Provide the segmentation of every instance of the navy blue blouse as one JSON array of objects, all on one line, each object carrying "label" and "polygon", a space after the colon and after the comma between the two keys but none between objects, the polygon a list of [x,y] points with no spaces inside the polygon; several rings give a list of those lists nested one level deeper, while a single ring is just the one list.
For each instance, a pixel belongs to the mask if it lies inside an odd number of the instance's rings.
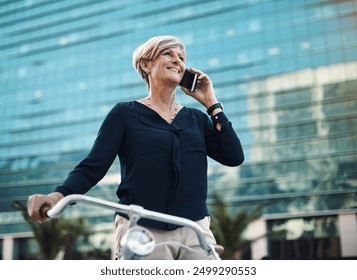
[{"label": "navy blue blouse", "polygon": [[[170,125],[160,115],[150,108],[136,101],[117,103],[106,117],[102,124],[92,148],[87,157],[74,168],[62,185],[57,187],[56,191],[66,195],[75,193],[84,194],[104,177],[116,157],[119,157],[121,169],[121,181],[116,192],[121,204],[138,204],[147,209],[182,217],[197,221],[208,215],[206,203],[207,193],[207,156],[227,166],[238,166],[244,161],[242,146],[231,124],[222,112],[211,118],[199,110],[183,107]],[[169,224],[141,219],[138,223],[146,226],[166,230],[171,230],[178,227]],[[220,132],[215,127],[218,122],[222,127]]]}]

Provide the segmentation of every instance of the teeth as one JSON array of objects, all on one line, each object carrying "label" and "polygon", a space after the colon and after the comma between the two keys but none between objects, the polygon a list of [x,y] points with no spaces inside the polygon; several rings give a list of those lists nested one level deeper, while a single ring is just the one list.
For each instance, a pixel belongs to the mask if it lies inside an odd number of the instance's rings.
[{"label": "teeth", "polygon": [[178,73],[178,70],[174,68],[169,68],[169,70],[174,71],[177,73]]}]

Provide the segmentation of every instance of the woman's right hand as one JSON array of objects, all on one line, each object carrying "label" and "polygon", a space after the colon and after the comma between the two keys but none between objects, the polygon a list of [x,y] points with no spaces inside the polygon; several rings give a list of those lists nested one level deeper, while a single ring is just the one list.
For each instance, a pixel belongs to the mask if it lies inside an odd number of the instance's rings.
[{"label": "woman's right hand", "polygon": [[39,222],[45,222],[47,219],[46,215],[46,211],[53,207],[59,200],[63,198],[62,194],[58,192],[55,192],[48,195],[37,194],[29,196],[27,203],[28,214],[35,220]]}]

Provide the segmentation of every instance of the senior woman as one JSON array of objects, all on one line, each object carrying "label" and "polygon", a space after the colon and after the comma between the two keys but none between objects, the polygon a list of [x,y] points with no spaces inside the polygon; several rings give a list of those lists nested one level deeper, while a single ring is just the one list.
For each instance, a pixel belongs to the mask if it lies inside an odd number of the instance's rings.
[{"label": "senior woman", "polygon": [[[115,159],[119,158],[121,169],[121,181],[116,192],[120,203],[140,205],[147,209],[190,219],[202,227],[208,242],[215,244],[215,239],[210,229],[209,213],[206,205],[207,189],[207,156],[226,166],[238,166],[244,161],[242,146],[230,122],[223,112],[223,107],[216,98],[212,82],[206,74],[199,70],[191,68],[190,70],[198,75],[198,83],[194,92],[181,88],[183,92],[200,102],[207,110],[207,114],[197,109],[185,107],[176,101],[176,89],[184,75],[186,59],[186,51],[182,42],[176,36],[157,36],[150,39],[137,48],[133,54],[133,66],[147,85],[148,93],[144,98],[129,102],[122,102],[115,105],[105,118],[89,155],[72,170],[64,182],[48,195],[31,195],[28,200],[28,212],[37,221],[45,221],[42,211],[43,206],[52,206],[63,197],[70,194],[85,194],[102,179]],[[140,219],[139,224],[150,229],[154,236],[156,242],[175,241],[200,251],[199,242],[191,230],[165,223]],[[191,250],[172,245],[158,246],[147,259],[200,259],[201,255],[193,254]],[[120,241],[129,226],[129,221],[123,216],[115,215],[117,255],[121,254]]]}]

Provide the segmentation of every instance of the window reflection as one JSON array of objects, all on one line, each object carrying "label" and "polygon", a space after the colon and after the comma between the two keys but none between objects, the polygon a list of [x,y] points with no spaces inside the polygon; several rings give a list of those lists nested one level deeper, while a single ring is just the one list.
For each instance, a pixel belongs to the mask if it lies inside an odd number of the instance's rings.
[{"label": "window reflection", "polygon": [[341,257],[341,250],[339,242],[339,233],[336,216],[329,216],[325,217],[298,218],[286,220],[273,220],[268,222],[269,229],[274,232],[281,231],[279,232],[285,231],[286,232],[284,236],[280,235],[280,236],[270,238],[269,243],[269,256],[273,259],[333,259]]}]

